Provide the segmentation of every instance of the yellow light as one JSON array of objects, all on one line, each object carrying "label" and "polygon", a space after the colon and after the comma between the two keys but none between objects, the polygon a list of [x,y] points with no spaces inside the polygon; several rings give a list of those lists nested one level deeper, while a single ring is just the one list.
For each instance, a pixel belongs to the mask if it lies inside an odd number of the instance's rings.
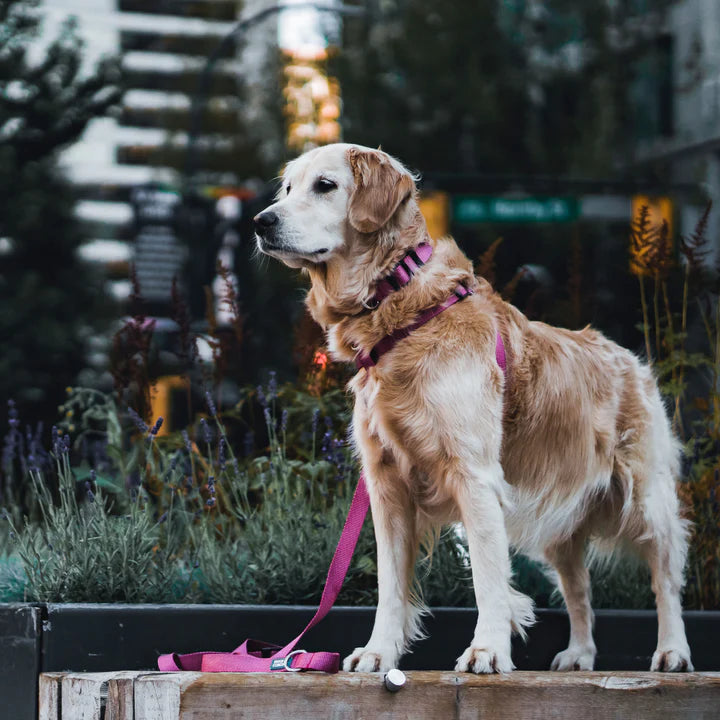
[{"label": "yellow light", "polygon": [[426,222],[430,236],[434,239],[441,237],[449,233],[449,199],[447,193],[439,191],[435,191],[422,194],[419,200],[419,205]]},{"label": "yellow light", "polygon": [[183,389],[187,387],[187,380],[180,376],[165,376],[157,379],[155,386],[154,392],[151,397],[151,414],[153,418],[164,417],[164,422],[158,432],[158,436],[164,436],[169,434],[172,430],[172,391],[178,389]]},{"label": "yellow light", "polygon": [[341,127],[338,121],[341,113],[340,88],[337,79],[329,77],[326,72],[328,54],[324,49],[321,53],[309,54],[295,51],[285,52],[286,64],[284,69],[285,85],[283,92],[285,99],[284,113],[287,119],[287,143],[289,147],[300,152],[319,145],[335,142],[341,139]]},{"label": "yellow light", "polygon": [[[647,223],[649,232],[644,244],[640,244],[641,239],[636,237],[630,247],[631,258],[630,265],[631,272],[637,275],[651,276],[657,271],[662,271],[666,269],[671,261],[673,248],[673,201],[667,196],[654,197],[643,195],[635,195],[632,199],[632,218],[633,224],[637,221],[644,206],[648,208]],[[659,238],[658,234],[664,222],[667,223],[666,247],[659,252],[656,247],[656,242]]]}]

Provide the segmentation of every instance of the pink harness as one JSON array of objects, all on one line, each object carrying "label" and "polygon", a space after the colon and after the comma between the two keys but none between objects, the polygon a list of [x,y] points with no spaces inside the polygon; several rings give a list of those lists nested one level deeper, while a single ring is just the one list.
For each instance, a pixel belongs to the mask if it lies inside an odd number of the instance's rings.
[{"label": "pink harness", "polygon": [[[302,632],[285,646],[249,639],[230,653],[224,652],[198,652],[180,655],[175,653],[159,656],[158,667],[162,671],[245,672],[290,671],[312,670],[338,673],[340,657],[338,653],[326,652],[309,652],[295,648],[306,632],[322,620],[334,605],[347,573],[369,506],[369,498],[364,473],[361,473],[342,532],[329,569],[319,606],[314,616]],[[414,323],[383,338],[367,355],[359,354],[356,363],[359,368],[372,366],[399,341],[434,317],[473,292],[459,284],[453,295],[443,303],[422,313]],[[414,273],[427,262],[432,254],[431,246],[422,244],[408,253],[385,279],[378,283],[374,308],[392,292],[409,283]],[[497,332],[495,354],[498,365],[506,372],[506,355],[503,339]]]}]

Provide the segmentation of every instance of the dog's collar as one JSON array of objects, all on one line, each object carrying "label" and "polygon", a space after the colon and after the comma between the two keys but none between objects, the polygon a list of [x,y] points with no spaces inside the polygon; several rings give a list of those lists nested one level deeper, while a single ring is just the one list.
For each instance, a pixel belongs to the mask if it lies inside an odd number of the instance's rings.
[{"label": "dog's collar", "polygon": [[416,247],[409,250],[395,266],[389,274],[378,282],[374,296],[363,305],[373,311],[388,296],[393,292],[397,291],[408,284],[416,272],[431,258],[433,250],[431,245],[423,242]]}]

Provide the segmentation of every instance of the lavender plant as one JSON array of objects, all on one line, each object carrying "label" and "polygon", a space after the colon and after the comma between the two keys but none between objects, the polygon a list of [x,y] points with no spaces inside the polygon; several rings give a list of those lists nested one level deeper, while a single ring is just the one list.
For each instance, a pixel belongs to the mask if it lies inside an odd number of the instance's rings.
[{"label": "lavender plant", "polygon": [[[160,418],[150,428],[137,414],[120,412],[113,398],[83,390],[72,390],[63,409],[63,423],[53,434],[52,458],[58,483],[54,489],[42,469],[23,459],[29,489],[39,510],[37,518],[5,516],[14,575],[7,574],[6,585],[22,571],[25,599],[41,601],[104,601],[296,602],[316,600],[348,507],[355,473],[354,461],[345,441],[333,435],[327,421],[324,436],[316,442],[317,425],[310,420],[307,457],[289,457],[286,446],[290,412],[281,409],[273,377],[260,394],[269,443],[264,455],[241,459],[237,457],[212,398],[208,395],[209,418],[201,418],[193,438],[187,433],[171,439],[159,438]],[[366,531],[348,587],[355,587],[355,601],[374,586],[370,531]],[[104,433],[105,445],[101,453],[93,444]],[[132,442],[127,439],[129,426],[136,428]],[[102,475],[91,462],[100,458]]]}]

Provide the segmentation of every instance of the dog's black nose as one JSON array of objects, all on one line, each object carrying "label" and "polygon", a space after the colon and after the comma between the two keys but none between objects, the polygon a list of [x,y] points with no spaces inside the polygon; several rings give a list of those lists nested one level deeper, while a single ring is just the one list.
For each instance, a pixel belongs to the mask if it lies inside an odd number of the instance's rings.
[{"label": "dog's black nose", "polygon": [[278,217],[276,213],[271,211],[265,211],[255,216],[254,220],[256,232],[261,236],[265,234],[267,230],[278,223]]}]

